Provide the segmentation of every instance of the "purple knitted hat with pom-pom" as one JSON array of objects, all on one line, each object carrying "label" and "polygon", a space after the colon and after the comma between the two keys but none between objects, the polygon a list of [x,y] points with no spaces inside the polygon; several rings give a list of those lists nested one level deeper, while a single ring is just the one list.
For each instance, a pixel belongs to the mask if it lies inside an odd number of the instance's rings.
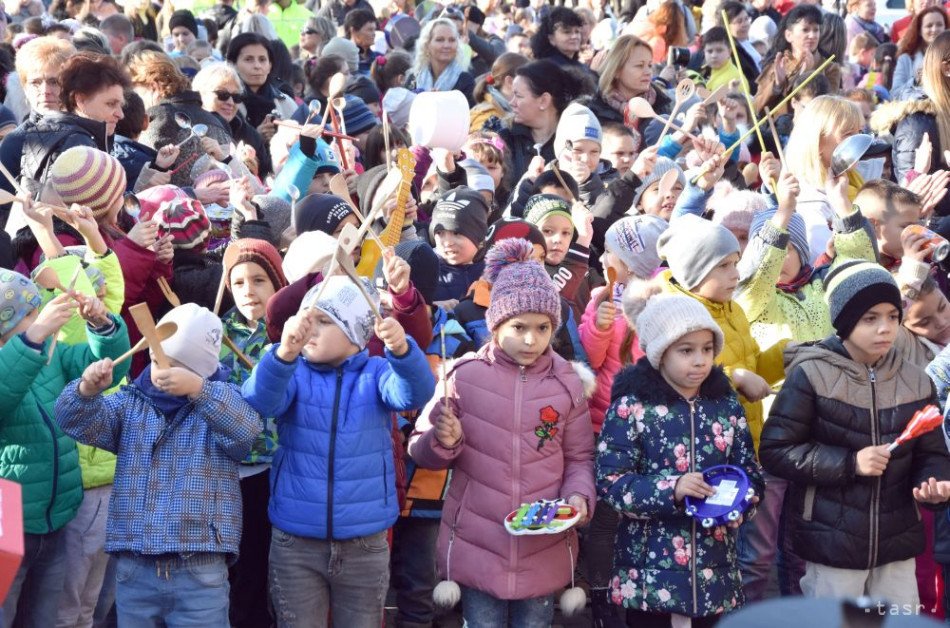
[{"label": "purple knitted hat with pom-pom", "polygon": [[558,290],[542,265],[532,259],[533,247],[529,241],[522,239],[509,238],[498,241],[486,254],[484,277],[492,286],[489,306],[484,317],[491,332],[510,318],[526,313],[538,313],[550,316],[555,330],[560,326],[561,305]]}]

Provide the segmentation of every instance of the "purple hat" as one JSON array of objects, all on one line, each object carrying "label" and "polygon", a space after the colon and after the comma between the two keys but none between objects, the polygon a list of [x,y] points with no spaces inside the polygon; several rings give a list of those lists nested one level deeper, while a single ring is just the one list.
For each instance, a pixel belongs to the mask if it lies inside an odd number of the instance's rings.
[{"label": "purple hat", "polygon": [[537,313],[547,315],[551,320],[555,330],[560,326],[561,305],[558,290],[542,265],[532,259],[533,247],[527,240],[510,238],[500,241],[489,250],[486,256],[485,279],[492,284],[490,303],[485,315],[486,322],[491,331],[509,319],[525,313]]}]

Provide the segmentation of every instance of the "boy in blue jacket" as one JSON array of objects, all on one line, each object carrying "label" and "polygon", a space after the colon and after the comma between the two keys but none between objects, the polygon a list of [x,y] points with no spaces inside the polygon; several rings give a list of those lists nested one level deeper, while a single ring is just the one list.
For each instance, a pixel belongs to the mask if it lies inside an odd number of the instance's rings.
[{"label": "boy in blue jacket", "polygon": [[[390,413],[422,408],[433,394],[435,383],[424,354],[394,318],[375,320],[365,293],[376,302],[379,296],[366,281],[363,292],[345,276],[331,276],[321,294],[322,283],[310,288],[298,313],[286,322],[280,341],[265,354],[243,387],[244,398],[263,415],[276,417],[279,445],[272,468],[269,514],[273,527],[270,555],[270,590],[280,627],[306,618],[307,625],[325,627],[329,609],[335,625],[359,628],[379,628],[383,618],[383,604],[389,581],[389,549],[386,532],[398,518]],[[374,330],[386,347],[386,358],[369,357],[366,346]]]},{"label": "boy in blue jacket", "polygon": [[116,598],[119,626],[197,625],[225,626],[229,624],[228,565],[238,554],[242,520],[242,503],[239,482],[239,464],[248,454],[263,426],[261,418],[242,398],[236,386],[228,382],[229,370],[218,363],[223,324],[212,312],[191,302],[173,309],[159,323],[174,322],[178,330],[161,344],[171,368],[159,368],[154,360],[132,383],[111,396],[101,395],[113,378],[113,363],[109,358],[89,365],[81,379],[66,386],[56,403],[56,417],[64,432],[82,443],[116,453],[117,462],[106,532],[106,551],[118,557]]}]

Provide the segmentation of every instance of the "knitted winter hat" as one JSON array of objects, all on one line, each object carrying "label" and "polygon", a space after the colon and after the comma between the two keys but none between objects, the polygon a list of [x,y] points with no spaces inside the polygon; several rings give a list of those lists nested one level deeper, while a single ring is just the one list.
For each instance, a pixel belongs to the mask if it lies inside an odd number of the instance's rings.
[{"label": "knitted winter hat", "polygon": [[382,101],[382,106],[394,127],[402,129],[408,125],[409,115],[413,101],[417,94],[403,87],[395,87],[386,91]]},{"label": "knitted winter hat", "polygon": [[281,238],[286,229],[290,227],[292,222],[291,208],[291,204],[282,198],[273,194],[260,194],[252,197],[251,200],[260,210],[260,218],[266,221],[271,226],[272,242],[275,246],[279,246]]},{"label": "knitted winter hat", "polygon": [[197,21],[191,11],[182,9],[174,11],[169,19],[168,26],[169,31],[170,31],[177,27],[184,27],[191,31],[197,39],[199,37]]},{"label": "knitted winter hat", "polygon": [[353,214],[353,210],[347,202],[339,197],[331,194],[311,194],[299,200],[295,206],[293,221],[294,228],[297,234],[313,231],[320,231],[332,235],[337,226],[348,216]]},{"label": "knitted winter hat", "polygon": [[12,270],[0,269],[0,336],[5,335],[17,326],[26,316],[39,307],[42,301],[39,290],[35,284],[24,276]]},{"label": "knitted winter hat", "polygon": [[157,212],[162,203],[178,199],[186,199],[190,198],[185,191],[174,185],[166,184],[148,188],[140,192],[136,193],[135,197],[138,201],[140,209],[139,220],[146,220]]},{"label": "knitted winter hat", "polygon": [[[335,324],[339,326],[349,340],[361,350],[365,348],[374,333],[374,314],[371,306],[357,286],[347,276],[335,275],[324,280],[328,284],[321,294],[322,282],[314,286],[308,291],[300,305],[300,310],[311,308],[318,309],[332,319]],[[361,278],[366,292],[373,300],[378,309],[379,296],[375,288],[366,280]],[[320,301],[316,299],[320,293]]]},{"label": "knitted winter hat", "polygon": [[327,266],[338,245],[337,240],[330,235],[321,231],[310,231],[299,235],[292,241],[284,257],[282,269],[289,282],[294,282],[313,272],[322,272]]},{"label": "knitted winter hat", "polygon": [[613,223],[605,234],[605,250],[618,257],[637,278],[650,278],[661,263],[656,244],[660,236],[669,226],[667,222],[659,217],[648,215],[626,216]]},{"label": "knitted winter hat", "polygon": [[316,148],[314,156],[311,160],[317,164],[315,174],[331,173],[334,174],[341,172],[341,168],[335,153],[326,141],[319,137],[316,141]]},{"label": "knitted winter hat", "polygon": [[[804,220],[800,214],[794,212],[786,228],[788,232],[790,241],[797,254],[802,265],[810,263],[810,250],[807,238],[807,230]],[[776,214],[775,210],[756,213],[753,217],[748,229],[748,236],[750,241],[755,237],[767,222]]]},{"label": "knitted winter hat", "polygon": [[174,249],[202,251],[207,245],[211,229],[210,221],[207,216],[201,203],[195,199],[187,198],[163,202],[155,214],[147,214],[143,211],[140,215],[142,221],[152,218],[159,224],[159,237],[169,234],[173,237],[172,242]]},{"label": "knitted winter hat", "polygon": [[162,323],[171,322],[177,324],[177,331],[169,338],[160,343],[167,356],[181,363],[187,368],[205,379],[210,377],[218,370],[222,333],[222,322],[216,315],[206,308],[193,303],[186,303],[171,310],[158,322],[159,327]]},{"label": "knitted winter hat", "polygon": [[697,216],[688,214],[675,219],[670,226],[659,238],[657,244],[657,251],[661,259],[666,260],[675,280],[687,290],[692,290],[726,257],[740,250],[738,241],[734,235],[725,228]]},{"label": "knitted winter hat", "polygon": [[[427,304],[432,304],[439,277],[438,269],[439,265],[439,258],[433,249],[424,240],[408,240],[397,244],[394,248],[395,254],[410,265],[410,279],[413,285]],[[374,278],[377,289],[386,289],[383,272],[383,265],[385,261],[381,260],[375,269]]]},{"label": "knitted winter hat", "polygon": [[714,337],[714,355],[718,356],[724,346],[724,337],[722,331],[705,307],[696,299],[683,295],[661,294],[644,298],[631,291],[632,296],[625,291],[623,304],[626,316],[636,319],[636,328],[639,344],[653,367],[659,369],[662,358],[667,349],[685,335],[698,330],[706,329],[712,332]]},{"label": "knitted winter hat", "polygon": [[569,143],[584,140],[590,140],[602,145],[602,130],[600,122],[590,109],[577,103],[572,103],[565,108],[560,117],[555,134],[554,145],[555,156],[559,157],[567,148]]},{"label": "knitted winter hat", "polygon": [[864,261],[852,260],[835,267],[826,277],[824,281],[825,297],[834,328],[841,339],[847,339],[862,316],[871,308],[882,303],[890,303],[896,307],[902,320],[902,299],[896,281],[888,271],[878,264]]},{"label": "knitted winter hat", "polygon": [[707,204],[707,208],[713,211],[712,221],[725,227],[734,233],[739,232],[748,232],[754,215],[767,209],[767,199],[764,195],[748,190],[736,190],[728,181],[717,184],[714,191]]},{"label": "knitted winter hat", "polygon": [[430,235],[434,239],[436,234],[444,230],[452,231],[463,235],[476,245],[480,245],[485,238],[488,230],[487,219],[489,209],[481,194],[465,186],[454,189],[439,199],[434,208],[429,228]]},{"label": "knitted winter hat", "polygon": [[526,221],[540,228],[542,222],[553,215],[560,215],[568,219],[573,226],[573,221],[571,213],[571,206],[568,201],[559,196],[551,194],[535,194],[526,200],[524,210],[524,216]]},{"label": "knitted winter hat", "polygon": [[466,176],[467,186],[477,191],[488,191],[494,194],[495,190],[495,186],[494,181],[486,168],[480,163],[473,159],[469,158],[457,162],[464,169]]},{"label": "knitted winter hat", "polygon": [[120,203],[126,188],[126,174],[118,160],[105,152],[86,146],[78,146],[66,150],[57,157],[50,170],[50,184],[66,205],[73,203],[89,207],[97,218],[105,215]]},{"label": "knitted winter hat", "polygon": [[321,56],[335,55],[343,59],[347,64],[350,74],[355,74],[358,72],[359,58],[359,47],[352,41],[342,37],[334,37],[325,44],[322,49]]},{"label": "knitted winter hat", "polygon": [[546,241],[537,226],[522,219],[512,218],[502,218],[491,225],[488,230],[483,247],[486,250],[490,248],[495,244],[503,239],[516,238],[528,240],[533,245],[540,245],[546,252]]},{"label": "knitted winter hat", "polygon": [[352,136],[356,136],[371,130],[379,124],[379,121],[362,99],[352,95],[345,95],[346,106],[343,111],[343,121],[348,135]]},{"label": "knitted winter hat", "polygon": [[380,105],[381,93],[373,80],[366,76],[359,76],[350,84],[345,88],[345,93],[356,97],[362,100],[367,105],[373,104]]},{"label": "knitted winter hat", "polygon": [[230,177],[228,173],[222,169],[214,168],[206,171],[194,178],[193,187],[196,189],[208,187],[215,183],[221,183],[229,181]]},{"label": "knitted winter hat", "polygon": [[232,263],[226,265],[225,272],[228,279],[227,284],[228,289],[231,290],[231,271],[239,264],[251,262],[258,264],[267,274],[273,285],[275,292],[288,284],[283,272],[281,259],[278,251],[273,245],[264,240],[249,238],[241,238],[233,241],[232,245],[238,248],[238,254],[233,260],[225,256],[227,261]]},{"label": "knitted winter hat", "polygon": [[652,184],[660,181],[665,173],[674,169],[677,173],[677,181],[684,189],[686,186],[686,177],[682,170],[674,161],[664,157],[658,157],[653,170],[650,174],[641,181],[641,185],[636,188],[632,206],[636,209],[643,194]]},{"label": "knitted winter hat", "polygon": [[546,314],[551,320],[555,331],[560,325],[561,304],[558,290],[542,265],[532,259],[533,247],[527,240],[511,238],[499,241],[487,252],[484,277],[492,286],[490,303],[484,317],[491,332],[508,319],[526,313]]},{"label": "knitted winter hat", "polygon": [[379,204],[381,199],[375,199],[378,190],[387,176],[387,169],[385,165],[380,165],[368,170],[358,177],[357,182],[357,196],[359,200],[359,205],[361,213],[365,216],[369,215],[371,211],[373,203]]}]

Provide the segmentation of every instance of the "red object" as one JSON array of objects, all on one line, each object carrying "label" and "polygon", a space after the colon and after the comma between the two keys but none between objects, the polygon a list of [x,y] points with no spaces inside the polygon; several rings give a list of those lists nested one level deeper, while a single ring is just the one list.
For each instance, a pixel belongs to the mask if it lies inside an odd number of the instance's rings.
[{"label": "red object", "polygon": [[916,412],[899,437],[889,447],[889,451],[893,451],[897,446],[931,431],[941,425],[943,421],[943,416],[935,405],[929,405],[924,408]]},{"label": "red object", "polygon": [[341,130],[336,110],[331,103],[327,103],[330,108],[330,116],[334,129],[337,134],[336,139],[340,155],[342,165],[344,170],[349,170],[349,166],[345,148],[343,143]]},{"label": "red object", "polygon": [[20,566],[24,553],[23,519],[22,510],[22,494],[20,485],[10,480],[0,479],[0,604],[4,601]]}]

